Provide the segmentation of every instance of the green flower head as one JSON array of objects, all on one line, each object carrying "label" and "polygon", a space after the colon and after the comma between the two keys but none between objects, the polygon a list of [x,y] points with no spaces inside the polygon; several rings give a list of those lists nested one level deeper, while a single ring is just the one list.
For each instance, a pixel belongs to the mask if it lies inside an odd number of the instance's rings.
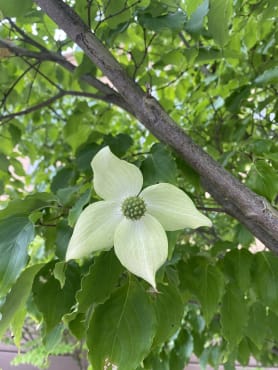
[{"label": "green flower head", "polygon": [[180,189],[168,183],[162,183],[150,186],[142,190],[143,177],[139,168],[115,156],[107,145],[97,153],[91,163],[94,174],[93,182],[96,193],[103,199],[88,206],[81,214],[75,226],[67,251],[66,260],[81,258],[86,256],[93,252],[110,249],[114,246],[115,252],[121,263],[131,272],[147,281],[156,289],[155,276],[156,272],[166,261],[168,253],[168,242],[165,230],[172,231],[187,228],[196,228],[202,226],[211,226],[211,221],[197,210],[191,199]]}]

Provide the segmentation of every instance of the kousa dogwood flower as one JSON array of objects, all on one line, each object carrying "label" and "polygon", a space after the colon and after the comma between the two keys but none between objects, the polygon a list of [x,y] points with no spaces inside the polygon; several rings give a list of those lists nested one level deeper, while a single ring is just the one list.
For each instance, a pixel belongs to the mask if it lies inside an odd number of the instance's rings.
[{"label": "kousa dogwood flower", "polygon": [[168,242],[166,232],[187,228],[196,228],[202,226],[211,226],[211,221],[197,210],[193,202],[182,190],[168,183],[161,183],[150,186],[142,190],[143,178],[140,169],[136,166],[118,158],[111,151],[107,145],[98,152],[92,160],[91,164],[94,175],[93,182],[95,193],[104,200],[93,203],[83,210],[76,224],[67,249],[66,260],[82,258],[94,252],[109,249],[114,246],[115,253],[122,265],[134,274],[149,282],[154,288],[156,287],[155,278],[156,271],[163,265],[167,258],[168,250]]}]

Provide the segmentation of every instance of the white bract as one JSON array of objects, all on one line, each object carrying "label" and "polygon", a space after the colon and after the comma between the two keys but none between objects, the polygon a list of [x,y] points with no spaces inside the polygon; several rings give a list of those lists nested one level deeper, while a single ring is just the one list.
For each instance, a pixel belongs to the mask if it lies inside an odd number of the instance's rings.
[{"label": "white bract", "polygon": [[116,157],[110,150],[107,145],[97,153],[91,163],[94,174],[93,182],[96,193],[104,200],[96,202],[88,206],[81,214],[76,223],[67,251],[66,260],[81,258],[97,251],[111,249],[114,244],[115,253],[122,264],[131,272],[147,281],[155,288],[155,274],[167,259],[168,249],[168,242],[165,230],[172,231],[187,228],[196,228],[202,226],[211,226],[211,221],[197,210],[191,199],[180,189],[168,183],[162,183],[148,187],[141,191],[143,183],[143,176],[138,167]]}]

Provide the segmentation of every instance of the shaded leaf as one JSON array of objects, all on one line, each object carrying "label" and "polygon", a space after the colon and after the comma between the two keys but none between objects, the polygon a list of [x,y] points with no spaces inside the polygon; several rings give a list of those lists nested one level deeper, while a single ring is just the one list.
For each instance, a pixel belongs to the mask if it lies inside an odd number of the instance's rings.
[{"label": "shaded leaf", "polygon": [[104,252],[99,256],[94,258],[94,262],[91,266],[89,271],[83,278],[81,282],[81,289],[77,293],[76,297],[78,304],[78,312],[85,312],[93,304],[103,303],[111,294],[118,284],[120,275],[124,270],[118,259],[116,257],[113,250],[108,251],[110,252]]},{"label": "shaded leaf", "polygon": [[166,15],[155,17],[150,14],[143,14],[138,17],[139,22],[143,27],[156,32],[160,32],[164,30],[170,29],[172,31],[178,31],[183,29],[186,21],[186,17],[185,13],[181,11],[178,11],[174,13],[169,13]]},{"label": "shaded leaf", "polygon": [[158,288],[159,293],[154,295],[152,298],[155,311],[157,319],[157,325],[158,325],[156,334],[154,338],[153,345],[157,346],[161,344],[167,340],[176,333],[181,323],[183,317],[184,311],[184,307],[181,295],[180,293],[174,285],[159,285]]},{"label": "shaded leaf", "polygon": [[0,220],[0,253],[1,257],[0,262],[0,296],[5,294],[27,263],[28,255],[27,250],[28,246],[34,237],[34,226],[27,217],[21,217],[13,216],[8,218]]},{"label": "shaded leaf", "polygon": [[211,264],[206,258],[200,257],[193,257],[185,263],[179,263],[179,272],[182,289],[188,289],[200,302],[202,307],[202,311],[207,324],[210,322],[213,316],[218,310],[219,303],[224,291],[224,277],[219,268]]},{"label": "shaded leaf", "polygon": [[221,309],[221,319],[222,331],[224,338],[229,342],[230,348],[234,348],[242,340],[248,321],[248,308],[244,296],[237,286],[233,283],[229,283],[226,287],[226,291],[223,298]]},{"label": "shaded leaf", "polygon": [[4,335],[9,325],[19,311],[24,310],[26,302],[30,294],[34,277],[41,268],[42,268],[43,264],[39,264],[26,268],[22,273],[16,282],[7,296],[5,302],[0,310],[2,316],[0,322],[0,338]]},{"label": "shaded leaf", "polygon": [[160,144],[154,144],[151,149],[150,155],[142,162],[141,169],[143,174],[144,180],[144,186],[149,186],[161,182],[168,182],[176,185],[177,169],[176,164],[174,159],[164,145]]},{"label": "shaded leaf", "polygon": [[63,315],[69,312],[75,301],[75,294],[80,285],[79,271],[76,264],[68,264],[65,273],[66,277],[64,285],[62,289],[59,282],[54,276],[53,270],[55,266],[55,263],[51,262],[44,266],[35,278],[33,288],[34,300],[39,310],[43,315],[46,326],[46,334],[50,332],[60,321]]},{"label": "shaded leaf", "polygon": [[246,334],[259,349],[263,349],[262,348],[265,343],[265,340],[267,333],[268,328],[267,323],[267,316],[266,307],[261,304],[262,303],[256,302],[250,308],[248,324],[246,330]]},{"label": "shaded leaf", "polygon": [[95,370],[102,370],[107,366],[114,364],[122,370],[128,370],[136,368],[150,349],[155,331],[155,314],[152,306],[146,293],[135,279],[119,289],[103,304],[98,306],[93,314],[89,329],[87,335],[87,343],[89,350],[89,357],[94,369]]}]

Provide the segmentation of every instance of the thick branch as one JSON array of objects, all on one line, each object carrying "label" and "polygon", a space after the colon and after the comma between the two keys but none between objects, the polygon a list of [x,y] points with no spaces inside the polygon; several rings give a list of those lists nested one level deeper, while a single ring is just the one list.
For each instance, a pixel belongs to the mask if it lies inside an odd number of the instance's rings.
[{"label": "thick branch", "polygon": [[44,10],[68,36],[82,48],[86,54],[110,80],[124,99],[134,112],[136,117],[159,139],[169,145],[179,153],[185,161],[191,165],[200,175],[205,187],[225,210],[238,219],[269,248],[278,253],[278,213],[266,201],[246,187],[224,169],[188,137],[185,133],[166,113],[155,99],[146,95],[141,88],[130,79],[125,71],[112,55],[88,28],[76,13],[66,4],[61,0],[34,0]]}]

